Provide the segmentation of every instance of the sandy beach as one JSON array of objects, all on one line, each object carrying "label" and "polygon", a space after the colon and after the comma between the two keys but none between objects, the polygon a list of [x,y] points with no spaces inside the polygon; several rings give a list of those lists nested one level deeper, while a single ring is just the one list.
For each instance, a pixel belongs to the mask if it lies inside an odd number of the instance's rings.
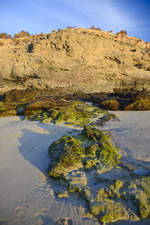
[{"label": "sandy beach", "polygon": [[145,167],[150,170],[150,125],[149,121],[150,113],[149,111],[143,111],[145,112],[136,111],[138,112],[133,111],[127,112],[119,111],[114,113],[117,117],[117,119],[108,123],[104,126],[104,130],[109,131],[113,134],[113,140],[117,146],[121,148],[123,150],[123,154],[125,159],[130,162],[133,162],[140,165]]},{"label": "sandy beach", "polygon": [[[57,192],[64,187],[59,186],[57,182],[47,177],[47,169],[49,161],[48,152],[49,145],[63,135],[68,133],[75,132],[75,129],[51,124],[43,124],[38,122],[24,121],[19,117],[9,117],[7,118],[0,118],[0,225],[33,225],[54,225],[57,220],[66,217],[72,219],[74,225],[97,225],[99,224],[96,219],[88,218],[87,216],[86,203],[78,197],[73,197],[66,199],[59,199],[55,196],[54,191]],[[113,134],[113,139],[116,144],[124,150],[124,156],[126,160],[134,161],[136,163],[140,166],[145,166],[148,170],[150,167],[150,124],[149,122],[150,112],[115,112],[119,119],[105,124],[104,130],[111,131]],[[150,220],[145,220],[145,222],[134,222],[129,224],[134,225],[142,224],[146,225],[150,224]],[[121,222],[116,224],[122,225],[127,223]]]}]

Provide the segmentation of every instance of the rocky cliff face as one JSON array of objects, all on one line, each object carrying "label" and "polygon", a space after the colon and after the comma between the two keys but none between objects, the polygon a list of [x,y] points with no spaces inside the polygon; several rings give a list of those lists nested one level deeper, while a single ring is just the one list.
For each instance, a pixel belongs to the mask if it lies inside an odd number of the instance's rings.
[{"label": "rocky cliff face", "polygon": [[100,91],[111,92],[115,88],[130,87],[140,89],[145,88],[150,90],[150,43],[146,43],[138,38],[130,37],[124,34],[113,34],[99,30],[94,29],[72,28],[67,28],[69,29],[54,31],[49,34],[43,34],[24,37],[20,37],[13,39],[0,39],[0,90],[1,92],[7,89],[34,87],[39,89],[56,88],[64,88],[72,91],[95,92],[102,92]]}]

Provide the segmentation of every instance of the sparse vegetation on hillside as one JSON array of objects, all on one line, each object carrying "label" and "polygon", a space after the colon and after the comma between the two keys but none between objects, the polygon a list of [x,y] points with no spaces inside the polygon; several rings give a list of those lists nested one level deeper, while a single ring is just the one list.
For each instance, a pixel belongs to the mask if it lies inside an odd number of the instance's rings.
[{"label": "sparse vegetation on hillside", "polygon": [[11,35],[10,35],[6,33],[0,33],[0,39],[11,39],[12,38]]},{"label": "sparse vegetation on hillside", "polygon": [[94,25],[89,28],[89,29],[102,31],[102,29],[100,28],[96,28]]},{"label": "sparse vegetation on hillside", "polygon": [[18,33],[14,35],[15,40],[16,38],[29,37],[30,35],[30,33],[26,31],[22,31],[24,30],[21,31]]},{"label": "sparse vegetation on hillside", "polygon": [[123,36],[127,36],[127,31],[125,30],[121,30],[121,31],[116,33],[116,35]]}]

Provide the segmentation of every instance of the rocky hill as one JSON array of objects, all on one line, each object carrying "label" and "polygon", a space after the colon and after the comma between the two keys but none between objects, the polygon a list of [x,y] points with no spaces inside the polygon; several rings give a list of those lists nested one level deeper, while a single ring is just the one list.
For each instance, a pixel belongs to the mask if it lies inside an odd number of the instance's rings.
[{"label": "rocky hill", "polygon": [[135,37],[129,37],[123,32],[116,34],[114,34],[97,29],[71,28],[67,28],[64,30],[53,31],[49,34],[29,35],[16,35],[13,39],[8,37],[6,40],[3,36],[0,40],[0,93],[14,88],[18,89],[31,88],[45,89],[54,88],[64,88],[73,91],[80,91],[88,93],[99,92],[111,92],[115,88],[120,88],[131,87],[135,89],[150,89],[150,43],[147,43]]}]

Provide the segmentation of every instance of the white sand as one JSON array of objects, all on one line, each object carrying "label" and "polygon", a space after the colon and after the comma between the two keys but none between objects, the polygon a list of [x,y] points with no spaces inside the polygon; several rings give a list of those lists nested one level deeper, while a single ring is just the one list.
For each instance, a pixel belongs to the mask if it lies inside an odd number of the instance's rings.
[{"label": "white sand", "polygon": [[148,169],[150,169],[150,111],[138,112],[123,112],[119,111],[115,113],[118,118],[118,122],[117,120],[110,122],[105,125],[104,129],[113,133],[113,139],[118,147],[120,147],[123,151],[124,149],[124,156],[128,161],[133,162],[134,162],[147,168]]},{"label": "white sand", "polygon": [[[51,124],[41,124],[37,122],[21,121],[19,117],[11,117],[7,118],[0,118],[0,225],[52,225],[57,220],[64,217],[70,217],[73,221],[73,225],[98,225],[99,223],[95,220],[86,217],[86,206],[85,202],[75,197],[61,200],[54,196],[54,189],[59,191],[61,187],[53,180],[47,177],[47,167],[49,162],[48,153],[48,147],[52,142],[60,137],[64,134],[73,130],[73,128],[68,128],[61,126],[55,126]],[[117,112],[120,122],[117,121],[108,123],[104,129],[113,132],[116,143],[122,147],[126,151],[127,157],[131,159],[135,158],[146,163],[149,167],[150,153],[150,125],[149,120],[150,116],[150,112]],[[131,223],[131,225],[142,224],[150,224],[150,221],[143,223]],[[125,223],[116,223],[120,225]]]}]

